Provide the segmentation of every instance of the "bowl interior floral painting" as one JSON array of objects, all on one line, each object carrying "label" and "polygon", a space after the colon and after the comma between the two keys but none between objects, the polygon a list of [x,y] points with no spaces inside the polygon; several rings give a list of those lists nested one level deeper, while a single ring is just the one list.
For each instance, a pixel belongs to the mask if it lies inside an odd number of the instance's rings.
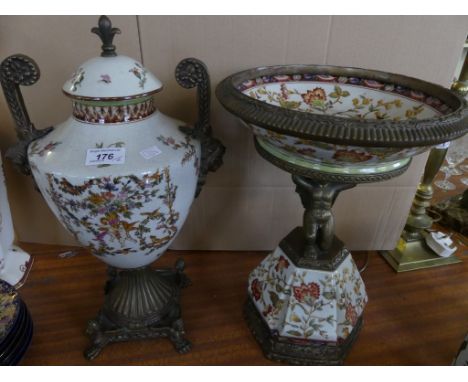
[{"label": "bowl interior floral painting", "polygon": [[[333,117],[345,118],[362,121],[390,120],[394,122],[415,119],[422,120],[449,113],[451,109],[438,98],[403,86],[364,78],[305,73],[301,74],[263,76],[242,82],[238,90],[249,97],[267,104],[291,110]],[[365,166],[373,166],[379,163],[390,163],[409,158],[427,150],[426,146],[406,148],[400,147],[367,147],[335,144],[282,134],[251,124],[253,132],[259,139],[260,144],[285,156],[293,154],[309,166],[315,162],[323,172],[327,170],[326,164],[331,165],[330,171],[337,172],[347,171],[360,172],[376,171]],[[344,170],[335,166],[342,164],[357,164],[365,167]]]}]

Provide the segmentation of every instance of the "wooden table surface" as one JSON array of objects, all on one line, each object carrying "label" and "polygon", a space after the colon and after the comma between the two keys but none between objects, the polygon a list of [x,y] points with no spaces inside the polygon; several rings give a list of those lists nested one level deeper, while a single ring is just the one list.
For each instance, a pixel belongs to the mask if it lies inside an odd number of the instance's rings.
[{"label": "wooden table surface", "polygon": [[[66,247],[24,243],[23,248],[34,255],[35,261],[27,282],[19,291],[30,310],[34,323],[34,338],[21,365],[275,365],[266,359],[247,328],[242,316],[242,306],[246,296],[247,274],[265,257],[265,252],[212,252],[170,251],[154,264],[160,266],[172,266],[178,257],[183,257],[186,263],[186,272],[193,282],[192,286],[183,290],[182,305],[187,336],[193,343],[193,350],[185,355],[177,354],[167,339],[158,339],[108,345],[96,359],[90,362],[84,359],[82,353],[88,344],[85,329],[88,319],[93,318],[102,304],[106,266],[83,250],[75,257],[63,258],[58,256]],[[447,365],[451,363],[468,329],[468,255],[462,254],[463,263],[436,268],[398,274],[394,272],[376,252],[369,252],[369,264],[363,275],[370,301],[365,310],[363,328],[346,361],[346,365]],[[366,252],[358,252],[353,255],[359,268],[365,260]]]}]

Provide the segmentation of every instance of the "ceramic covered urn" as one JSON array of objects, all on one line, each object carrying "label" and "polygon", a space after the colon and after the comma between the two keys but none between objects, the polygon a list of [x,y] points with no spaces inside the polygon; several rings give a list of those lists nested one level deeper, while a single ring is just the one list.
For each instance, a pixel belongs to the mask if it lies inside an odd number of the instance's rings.
[{"label": "ceramic covered urn", "polygon": [[[9,155],[25,174],[32,173],[37,186],[52,211],[71,234],[95,256],[113,268],[122,270],[141,269],[160,257],[178,234],[186,218],[194,198],[198,194],[208,171],[213,171],[221,164],[224,147],[219,141],[211,137],[209,122],[209,79],[205,66],[196,59],[185,59],[176,67],[176,80],[185,88],[198,87],[199,119],[193,128],[160,112],[154,102],[153,95],[163,89],[163,84],[136,59],[117,54],[112,38],[121,31],[113,27],[108,18],[104,16],[99,19],[99,27],[91,30],[102,38],[102,56],[92,58],[80,65],[63,86],[63,93],[70,99],[72,114],[68,119],[48,129],[36,130],[29,120],[18,85],[30,85],[37,81],[40,74],[34,61],[23,55],[10,56],[1,64],[2,86],[16,123],[20,142],[16,147],[10,150]],[[163,283],[160,276],[157,281],[149,281],[147,276],[136,282],[140,289],[128,286],[121,287],[126,290],[127,305],[115,302],[107,316],[122,326],[132,326],[151,325],[166,314],[175,289]],[[142,299],[141,307],[133,306],[135,299]],[[116,311],[121,319],[114,318]]]}]

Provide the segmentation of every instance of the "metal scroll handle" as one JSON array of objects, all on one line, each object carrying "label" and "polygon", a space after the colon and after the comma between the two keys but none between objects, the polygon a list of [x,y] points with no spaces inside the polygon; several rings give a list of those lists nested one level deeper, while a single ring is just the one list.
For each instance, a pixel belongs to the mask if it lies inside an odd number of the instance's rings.
[{"label": "metal scroll handle", "polygon": [[8,57],[0,64],[0,80],[5,97],[11,113],[14,119],[16,133],[19,140],[15,145],[7,150],[6,155],[12,161],[19,171],[26,175],[30,175],[31,171],[27,156],[27,150],[28,146],[32,141],[41,137],[50,132],[53,128],[51,127],[41,130],[36,129],[30,120],[19,85],[30,86],[37,82],[40,76],[40,72],[36,62],[26,55],[18,54]]},{"label": "metal scroll handle", "polygon": [[187,89],[197,87],[198,119],[193,128],[187,127],[181,127],[182,131],[199,140],[201,144],[201,160],[197,187],[195,197],[199,195],[202,187],[205,183],[207,175],[209,171],[215,171],[223,164],[223,156],[225,152],[225,147],[220,141],[212,136],[212,128],[210,124],[210,100],[211,94],[210,85],[210,81],[207,69],[203,62],[194,58],[186,58],[177,65],[175,73],[175,77],[179,85]]}]

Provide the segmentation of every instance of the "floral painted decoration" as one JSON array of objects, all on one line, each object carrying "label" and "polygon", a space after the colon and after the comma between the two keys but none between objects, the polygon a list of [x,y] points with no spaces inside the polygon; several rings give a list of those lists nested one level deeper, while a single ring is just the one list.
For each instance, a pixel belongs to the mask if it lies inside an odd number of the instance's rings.
[{"label": "floral painted decoration", "polygon": [[52,152],[57,146],[61,144],[61,142],[57,142],[51,141],[41,148],[40,145],[40,141],[36,140],[35,142],[34,140],[30,147],[29,153],[31,156],[35,156],[44,157],[48,152]]},{"label": "floral painted decoration", "polygon": [[[78,240],[81,230],[90,234],[92,238],[87,244],[94,255],[99,256],[125,255],[132,253],[141,252],[148,255],[167,244],[178,232],[179,213],[174,208],[174,203],[176,198],[177,186],[172,183],[169,168],[168,166],[162,170],[139,177],[135,175],[97,178],[90,179],[81,184],[72,184],[64,178],[51,174],[47,174],[48,187],[47,194],[55,206],[62,221]],[[152,205],[157,198],[163,203],[154,210],[150,211],[146,209],[148,205]]]},{"label": "floral painted decoration", "polygon": [[327,272],[316,274],[311,270],[296,268],[284,254],[281,250],[277,249],[264,260],[251,274],[249,278],[249,293],[257,308],[272,331],[278,331],[281,336],[289,337],[295,341],[301,341],[320,340],[327,341],[337,338],[345,339],[351,332],[361,315],[367,300],[363,282],[355,265],[349,257],[335,272]]},{"label": "floral painted decoration", "polygon": [[333,156],[333,159],[339,162],[350,163],[359,163],[366,162],[374,157],[370,153],[364,152],[360,152],[353,150],[336,150]]},{"label": "floral painted decoration", "polygon": [[[349,90],[342,89],[340,85],[350,85],[375,90],[383,91],[389,95],[393,93],[399,96],[403,96],[428,106],[443,114],[448,114],[452,110],[439,99],[429,96],[422,92],[391,83],[385,83],[368,79],[342,76],[336,77],[330,75],[305,73],[301,74],[264,76],[246,81],[239,86],[239,90],[252,97],[258,99],[268,91],[264,85],[275,83],[280,83],[280,91],[275,94],[268,94],[268,102],[274,102],[285,108],[307,111],[317,111],[329,114],[332,105],[340,101],[340,97],[348,97],[350,94]],[[388,119],[385,114],[392,106],[401,107],[401,103],[391,103],[387,105],[382,105],[383,100],[367,100],[357,98],[353,99],[354,107],[344,112],[343,116],[363,119],[371,115],[379,119]],[[317,82],[317,87],[298,94],[302,99],[291,99],[291,95],[296,94],[291,88],[296,83],[312,83]],[[327,94],[319,83],[330,84],[336,83],[335,90]],[[404,113],[404,118],[415,118],[418,114],[416,109],[416,113]],[[359,112],[364,110],[358,104],[369,107],[365,110],[367,116]],[[332,98],[332,104],[326,102]],[[303,105],[309,105],[308,109]]]},{"label": "floral painted decoration", "polygon": [[99,81],[97,82],[102,82],[106,84],[112,83],[111,78],[108,74],[103,74],[99,77],[101,77]]},{"label": "floral painted decoration", "polygon": [[75,92],[81,84],[84,79],[85,75],[85,72],[83,68],[79,68],[76,72],[72,74],[71,82],[72,86],[71,91]]},{"label": "floral painted decoration", "polygon": [[132,73],[139,79],[139,85],[143,90],[147,79],[146,77],[147,73],[147,70],[143,67],[139,63],[135,62],[135,66],[128,71]]},{"label": "floral painted decoration", "polygon": [[191,138],[189,135],[185,135],[185,141],[177,141],[172,137],[166,137],[162,135],[157,137],[157,140],[165,145],[170,147],[174,150],[178,150],[182,148],[186,150],[181,161],[182,166],[189,161],[195,156],[194,166],[198,169],[198,159],[196,156],[196,149],[191,140]]}]

